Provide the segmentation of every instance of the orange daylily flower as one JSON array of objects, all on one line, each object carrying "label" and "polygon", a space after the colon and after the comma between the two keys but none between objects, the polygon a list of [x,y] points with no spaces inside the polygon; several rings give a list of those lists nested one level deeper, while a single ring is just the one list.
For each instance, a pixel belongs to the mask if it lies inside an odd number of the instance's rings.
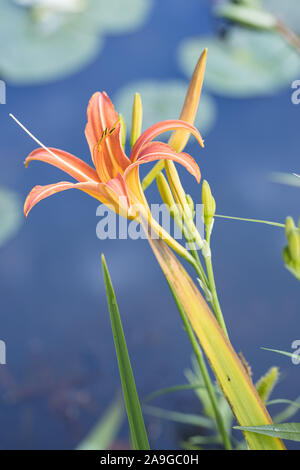
[{"label": "orange daylily flower", "polygon": [[170,120],[157,123],[146,130],[139,138],[133,147],[129,158],[125,153],[121,141],[121,124],[119,116],[107,94],[98,92],[92,96],[87,109],[87,123],[85,132],[95,169],[75,156],[62,150],[44,147],[34,150],[25,160],[26,167],[33,160],[43,161],[59,168],[67,173],[78,181],[77,183],[61,182],[44,186],[35,186],[29,194],[25,202],[24,211],[26,217],[34,205],[40,201],[54,194],[65,190],[74,188],[82,190],[111,208],[121,215],[131,218],[136,218],[137,214],[132,207],[136,204],[140,204],[150,212],[147,202],[141,187],[138,169],[139,165],[157,160],[168,159],[183,164],[199,183],[201,177],[199,167],[191,156],[185,153],[177,153],[168,144],[153,140],[161,133],[181,129],[185,129],[195,136],[202,147],[203,141],[199,132],[195,127],[181,120]]}]

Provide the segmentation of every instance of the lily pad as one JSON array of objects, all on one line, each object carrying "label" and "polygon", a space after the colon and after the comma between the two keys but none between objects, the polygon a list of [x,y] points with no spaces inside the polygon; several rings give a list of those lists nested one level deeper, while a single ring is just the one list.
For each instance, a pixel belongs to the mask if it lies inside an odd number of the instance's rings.
[{"label": "lily pad", "polygon": [[206,86],[217,94],[234,97],[247,97],[272,94],[285,86],[289,86],[294,79],[300,75],[300,57],[283,39],[273,32],[262,32],[246,30],[235,26],[223,40],[211,36],[190,38],[183,41],[179,50],[179,60],[185,73],[190,77],[200,52],[204,47],[208,47],[208,59],[206,73]]},{"label": "lily pad", "polygon": [[91,61],[101,49],[104,43],[105,35],[109,33],[123,33],[132,30],[144,21],[151,5],[151,0],[110,0],[109,5],[106,0],[86,0],[86,5],[84,9],[62,13],[61,8],[57,10],[49,10],[50,16],[38,14],[37,6],[32,8],[21,6],[9,0],[1,0],[0,7],[0,73],[3,78],[14,83],[32,83],[46,81],[59,78],[76,71]]},{"label": "lily pad", "polygon": [[94,27],[99,29],[99,32],[104,33],[122,34],[126,32],[130,32],[143,24],[149,14],[152,4],[152,0],[90,0],[89,6],[85,11],[83,20],[87,20],[88,23]]},{"label": "lily pad", "polygon": [[16,194],[12,191],[0,187],[0,247],[4,245],[11,237],[15,235],[21,224],[22,218],[22,214],[21,203],[19,199]]},{"label": "lily pad", "polygon": [[[184,81],[174,81],[176,80],[164,81],[147,80],[131,83],[118,91],[114,98],[114,102],[118,111],[122,113],[125,119],[127,127],[130,133],[131,116],[134,93],[139,92],[141,96],[143,105],[143,130],[147,129],[151,125],[163,120],[180,118],[179,117],[187,89],[188,83]],[[196,126],[200,131],[204,136],[210,130],[214,123],[216,118],[216,107],[213,98],[202,94],[198,112],[195,123]]]}]

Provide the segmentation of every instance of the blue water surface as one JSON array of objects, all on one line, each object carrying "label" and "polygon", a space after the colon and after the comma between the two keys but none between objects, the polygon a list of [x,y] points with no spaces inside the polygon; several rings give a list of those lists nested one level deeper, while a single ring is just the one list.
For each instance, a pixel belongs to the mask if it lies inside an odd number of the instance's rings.
[{"label": "blue water surface", "polygon": [[[23,448],[50,449],[74,448],[101,416],[119,389],[120,385],[101,271],[100,254],[105,253],[116,291],[140,397],[160,388],[185,382],[183,370],[190,366],[191,350],[166,283],[146,241],[114,240],[101,241],[96,238],[96,201],[76,191],[69,191],[44,201],[35,208],[14,239],[1,249],[0,277],[1,307],[1,338],[7,343],[7,366],[1,366],[0,383],[0,449]],[[121,87],[136,79],[184,79],[177,60],[177,47],[183,38],[211,31],[215,25],[211,15],[209,2],[197,0],[164,0],[153,2],[153,9],[143,28],[131,34],[106,38],[105,50],[85,69],[66,79],[35,86],[7,86],[7,106],[1,106],[1,167],[0,184],[12,188],[24,199],[31,187],[68,179],[58,169],[34,162],[27,171],[22,162],[35,145],[7,116],[12,111],[46,144],[67,150],[88,161],[90,157],[84,134],[87,101],[95,90],[105,90],[112,96]],[[279,364],[282,376],[274,397],[295,399],[298,393],[300,366],[293,365],[290,359],[261,350],[263,346],[291,351],[291,342],[300,338],[299,324],[300,284],[284,269],[281,254],[285,241],[283,229],[218,219],[215,224],[212,243],[216,278],[220,297],[233,344],[237,351],[242,351],[251,365],[256,380],[272,365]],[[206,149],[202,151],[194,144],[187,148],[199,162],[203,177],[209,180],[216,199],[218,213],[283,221],[288,214],[299,217],[299,189],[272,183],[268,177],[272,171],[299,172],[299,126],[300,108],[290,103],[290,87],[286,88],[273,97],[255,99],[230,99],[217,97],[218,117],[215,127],[206,138]],[[178,426],[146,416],[152,448],[177,448],[184,431]],[[184,392],[157,400],[155,404],[180,411],[199,412],[201,408],[193,392]],[[184,184],[195,200],[200,200],[200,187],[187,172],[181,171]],[[158,200],[154,186],[148,193],[149,200]],[[126,442],[128,429],[125,424],[120,437]]]}]

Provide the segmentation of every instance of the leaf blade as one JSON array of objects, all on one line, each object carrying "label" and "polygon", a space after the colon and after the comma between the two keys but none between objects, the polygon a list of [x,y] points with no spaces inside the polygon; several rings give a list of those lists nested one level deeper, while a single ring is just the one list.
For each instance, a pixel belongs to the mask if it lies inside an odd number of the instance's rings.
[{"label": "leaf blade", "polygon": [[282,439],[295,441],[300,443],[300,423],[281,423],[281,424],[262,426],[254,426],[250,427],[236,426],[233,428],[236,429],[241,430],[267,436],[276,437]]},{"label": "leaf blade", "polygon": [[102,254],[102,265],[108,304],[115,346],[125,404],[128,418],[133,445],[135,450],[148,450],[150,449],[138,395],[133,374],[120,315],[111,279],[104,256]]},{"label": "leaf blade", "polygon": [[[141,222],[148,237],[150,245],[158,261],[169,284],[175,292],[182,306],[205,353],[208,358],[221,387],[231,406],[232,410],[240,424],[272,424],[272,420],[260,399],[252,382],[227,338],[225,337],[214,316],[190,277],[166,244],[160,239],[152,239],[146,223],[142,218]],[[281,440],[265,436],[257,436],[252,433],[244,433],[250,449],[281,450],[285,448]]]}]

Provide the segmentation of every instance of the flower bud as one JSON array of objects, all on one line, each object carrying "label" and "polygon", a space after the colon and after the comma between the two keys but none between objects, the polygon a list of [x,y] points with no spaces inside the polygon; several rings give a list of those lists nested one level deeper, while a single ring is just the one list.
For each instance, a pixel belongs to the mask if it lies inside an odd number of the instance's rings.
[{"label": "flower bud", "polygon": [[212,195],[211,190],[209,184],[206,180],[204,180],[202,186],[202,195],[203,211],[204,221],[206,226],[209,226],[215,214],[216,206],[215,200],[213,196]]},{"label": "flower bud", "polygon": [[194,209],[194,202],[192,198],[188,193],[186,196],[186,199],[188,204],[193,217],[194,217],[195,214]]},{"label": "flower bud", "polygon": [[131,136],[131,146],[132,148],[139,137],[140,137],[142,128],[142,119],[143,113],[141,97],[139,93],[135,93],[133,107],[132,115]]},{"label": "flower bud", "polygon": [[288,241],[289,249],[291,256],[292,260],[297,263],[299,262],[300,264],[300,240],[298,232],[298,230],[294,229],[296,230],[290,230],[289,234],[288,235]]},{"label": "flower bud", "polygon": [[[207,54],[207,49],[204,49],[197,63],[190,82],[183,107],[180,115],[180,119],[189,123],[193,124],[196,116],[199,102],[201,94],[205,71]],[[188,130],[183,129],[179,129],[174,131],[169,140],[169,145],[177,152],[181,152],[184,148],[189,138],[190,134]]]},{"label": "flower bud", "polygon": [[161,173],[157,175],[156,180],[157,186],[160,194],[163,201],[168,207],[169,209],[175,206],[175,202],[170,188],[165,176]]},{"label": "flower bud", "polygon": [[294,221],[292,217],[288,216],[286,219],[285,228],[286,237],[288,238],[289,232],[295,230],[295,225]]},{"label": "flower bud", "polygon": [[122,114],[119,114],[119,117],[121,125],[121,142],[123,149],[125,148],[126,140],[126,125],[125,120]]},{"label": "flower bud", "polygon": [[289,248],[288,246],[285,246],[282,253],[282,256],[285,264],[288,265],[290,264],[292,260],[291,257],[290,253]]}]

